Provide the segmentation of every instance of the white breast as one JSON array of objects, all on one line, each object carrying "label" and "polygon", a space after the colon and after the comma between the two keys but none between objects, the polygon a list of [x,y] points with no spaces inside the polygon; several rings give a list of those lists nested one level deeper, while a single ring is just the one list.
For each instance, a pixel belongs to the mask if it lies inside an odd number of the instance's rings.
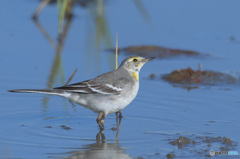
[{"label": "white breast", "polygon": [[112,112],[111,113],[124,109],[127,106],[134,100],[137,95],[139,88],[139,83],[136,83],[131,90],[132,91],[127,91],[123,94],[119,96],[121,97],[115,102],[115,106],[112,106],[116,109]]}]

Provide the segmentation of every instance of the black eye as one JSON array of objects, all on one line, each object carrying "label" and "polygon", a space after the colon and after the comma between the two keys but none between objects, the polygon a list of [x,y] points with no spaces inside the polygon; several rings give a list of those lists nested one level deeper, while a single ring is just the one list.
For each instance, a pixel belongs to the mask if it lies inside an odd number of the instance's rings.
[{"label": "black eye", "polygon": [[139,61],[137,59],[133,59],[134,63],[135,62]]}]

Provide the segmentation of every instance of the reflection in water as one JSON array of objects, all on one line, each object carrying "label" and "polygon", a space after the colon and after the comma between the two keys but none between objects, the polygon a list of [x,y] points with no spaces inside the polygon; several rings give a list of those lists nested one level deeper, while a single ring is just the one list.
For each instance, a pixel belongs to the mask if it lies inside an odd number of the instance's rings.
[{"label": "reflection in water", "polygon": [[105,159],[114,159],[112,158],[119,159],[129,159],[131,158],[130,155],[125,152],[124,148],[119,147],[118,138],[121,121],[121,117],[116,117],[116,128],[112,128],[112,130],[114,133],[116,129],[116,138],[113,140],[107,140],[104,133],[104,130],[101,129],[97,134],[96,137],[96,142],[90,144],[84,145],[80,148],[70,148],[73,149],[79,149],[81,150],[66,152],[64,153],[65,157],[61,157],[59,158],[70,159],[100,159],[98,158]]},{"label": "reflection in water", "polygon": [[51,37],[42,26],[36,18],[34,21],[34,22],[37,27],[39,30],[47,40],[54,49],[56,49],[57,48],[56,43]]},{"label": "reflection in water", "polygon": [[145,21],[150,22],[151,20],[150,16],[147,10],[141,0],[135,0],[132,2],[134,2],[137,8],[142,16],[145,20]]},{"label": "reflection in water", "polygon": [[[64,26],[62,34],[59,34],[57,44],[54,41],[45,30],[38,21],[36,18],[34,21],[36,25],[44,36],[54,48],[56,50],[55,55],[55,56],[51,70],[47,84],[47,88],[51,88],[53,87],[53,83],[57,81],[57,79],[61,79],[61,84],[63,85],[65,80],[64,75],[64,71],[63,69],[61,57],[62,49],[64,45],[64,40],[65,40],[69,30],[72,20],[72,16],[67,16],[65,26]],[[48,102],[48,97],[44,97],[43,100],[43,104],[46,108],[46,106]],[[60,78],[58,77],[59,75],[60,77]]]},{"label": "reflection in water", "polygon": [[[104,2],[103,0],[69,0],[65,1],[57,1],[58,3],[57,2],[59,9],[59,29],[57,30],[62,30],[61,24],[63,23],[63,17],[65,13],[65,19],[67,16],[71,16],[73,15],[72,11],[74,7],[78,5],[86,9],[86,10],[89,14],[88,13],[89,16],[87,22],[87,29],[88,30],[84,31],[86,34],[86,46],[85,57],[84,61],[86,65],[85,74],[92,71],[86,69],[90,69],[94,66],[93,70],[97,70],[97,74],[102,73],[99,69],[101,65],[100,56],[100,51],[107,48],[112,48],[112,42],[110,32],[107,21],[105,17]],[[38,7],[33,15],[33,19],[36,20],[38,17],[41,11],[49,4],[56,3],[56,0],[42,0]],[[114,69],[114,56],[110,54],[109,53],[108,58],[109,63],[111,69]],[[54,45],[54,42],[47,37],[45,33],[41,31],[52,45]],[[87,65],[93,63],[93,58],[94,60],[95,65]],[[66,3],[62,4],[64,3],[62,2],[68,2]],[[66,6],[63,5],[66,4]]]},{"label": "reflection in water", "polygon": [[86,145],[83,146],[81,151],[74,151],[68,152],[66,153],[72,156],[66,157],[63,158],[70,159],[100,159],[98,158],[105,159],[125,159],[129,159],[131,158],[129,154],[126,154],[125,150],[119,146],[119,144],[115,142],[116,143],[107,143],[104,141],[97,141],[97,142],[92,144]]},{"label": "reflection in water", "polygon": [[[97,71],[96,74],[100,74],[102,73],[100,70],[102,63],[101,65],[101,60],[99,60],[101,56],[101,51],[106,49],[107,48],[112,48],[112,42],[110,29],[106,18],[106,14],[104,8],[104,2],[103,0],[99,0],[95,2],[97,3],[90,3],[90,4],[87,9],[87,13],[86,30],[85,34],[86,40],[85,38],[86,43],[85,47],[86,49],[84,57],[85,58],[84,62],[84,66],[86,66],[84,72],[84,74],[88,74],[93,71]],[[115,69],[114,64],[115,64],[114,55],[110,54],[106,55],[108,56],[109,66],[111,70]]]},{"label": "reflection in water", "polygon": [[[64,0],[65,1],[67,2],[66,6],[65,13],[69,15],[72,14],[72,8],[78,4],[79,5],[83,7],[85,7],[91,2],[96,0]],[[39,15],[46,6],[50,4],[58,3],[59,6],[64,1],[62,0],[58,0],[58,1],[57,3],[57,0],[41,0],[40,4],[39,4],[38,8],[37,8],[32,16],[33,19],[37,19]]]},{"label": "reflection in water", "polygon": [[[86,40],[87,44],[86,45],[87,50],[85,55],[86,55],[84,60],[86,68],[84,73],[87,74],[92,71],[88,70],[94,66],[93,70],[97,70],[97,74],[103,73],[99,69],[101,68],[100,58],[100,52],[102,49],[102,44],[104,41],[104,48],[109,48],[113,45],[111,45],[110,31],[107,24],[104,14],[104,7],[103,0],[94,1],[92,0],[79,1],[73,0],[68,0],[67,6],[66,8],[65,17],[62,21],[66,25],[58,25],[62,28],[58,28],[62,32],[58,32],[58,39],[56,43],[42,26],[37,19],[38,15],[45,6],[52,2],[48,0],[42,0],[38,8],[33,16],[34,21],[37,27],[50,44],[56,51],[55,56],[49,77],[47,84],[47,88],[53,88],[54,83],[60,79],[60,85],[64,85],[65,81],[64,70],[62,64],[61,55],[63,46],[71,24],[73,16],[72,15],[72,9],[74,5],[79,4],[83,7],[85,7],[89,13],[90,17],[89,16],[90,21],[87,21],[87,25],[89,24],[88,22],[94,22],[95,24],[90,26],[95,26],[95,28],[87,27],[86,37],[91,39],[90,40]],[[108,54],[109,60],[110,68],[114,70],[114,55]],[[43,105],[47,105],[48,101],[48,97],[43,98]],[[59,15],[60,17],[61,11],[60,9]],[[95,34],[91,35],[95,30]],[[62,19],[59,19],[60,24]],[[94,65],[91,64],[94,63]]]},{"label": "reflection in water", "polygon": [[[107,22],[106,15],[104,7],[107,1],[99,0],[69,0],[65,1],[47,0],[42,0],[38,7],[33,15],[33,19],[37,27],[50,44],[55,50],[55,56],[49,77],[47,84],[47,88],[53,88],[54,83],[60,79],[61,86],[65,84],[64,70],[62,64],[61,55],[62,49],[64,45],[64,41],[69,31],[73,16],[73,8],[78,5],[85,9],[86,9],[88,17],[86,22],[87,30],[83,32],[86,33],[86,47],[84,63],[85,68],[83,74],[89,74],[93,71],[97,71],[96,74],[102,73],[100,69],[101,63],[100,52],[108,48],[112,48],[111,32]],[[62,30],[58,34],[57,42],[50,37],[48,33],[37,20],[40,13],[48,4],[56,4],[57,1],[59,12],[59,25],[60,23],[58,30]],[[140,0],[138,1],[134,1],[134,3],[139,10],[141,14],[145,20],[149,20],[150,18],[147,11],[144,6]],[[110,70],[114,70],[115,58],[113,54],[107,54]],[[42,103],[46,106],[48,102],[48,98],[44,98]],[[79,30],[80,32],[84,31]]]},{"label": "reflection in water", "polygon": [[[149,56],[151,56],[162,59],[165,58],[174,58],[182,56],[193,57],[197,58],[201,58],[209,55],[200,54],[199,52],[188,50],[176,49],[168,48],[160,46],[154,45],[140,45],[138,46],[132,46],[121,48],[119,48],[119,53],[123,52],[124,53],[128,55],[134,56],[134,55],[146,57]],[[113,52],[115,50],[113,49],[109,49],[109,51]]]}]

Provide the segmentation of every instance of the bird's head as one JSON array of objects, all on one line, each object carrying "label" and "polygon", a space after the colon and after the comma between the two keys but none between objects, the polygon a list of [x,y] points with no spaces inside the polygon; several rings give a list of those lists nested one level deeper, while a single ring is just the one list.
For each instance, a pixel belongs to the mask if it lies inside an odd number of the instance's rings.
[{"label": "bird's head", "polygon": [[126,58],[125,59],[122,63],[121,62],[120,68],[124,68],[125,69],[129,72],[132,73],[135,79],[138,80],[138,76],[139,72],[144,64],[153,59],[154,59],[154,57],[146,58],[138,56],[131,56]]}]

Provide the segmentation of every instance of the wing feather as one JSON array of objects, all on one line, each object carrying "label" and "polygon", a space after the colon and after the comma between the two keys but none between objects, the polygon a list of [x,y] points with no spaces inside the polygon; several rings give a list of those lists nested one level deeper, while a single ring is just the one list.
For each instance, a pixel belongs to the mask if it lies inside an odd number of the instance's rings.
[{"label": "wing feather", "polygon": [[118,87],[111,84],[107,84],[99,83],[99,84],[92,81],[86,81],[78,83],[68,85],[61,87],[53,88],[56,89],[61,89],[70,92],[80,93],[89,94],[113,94],[117,95],[121,93],[122,89],[121,87]]}]

